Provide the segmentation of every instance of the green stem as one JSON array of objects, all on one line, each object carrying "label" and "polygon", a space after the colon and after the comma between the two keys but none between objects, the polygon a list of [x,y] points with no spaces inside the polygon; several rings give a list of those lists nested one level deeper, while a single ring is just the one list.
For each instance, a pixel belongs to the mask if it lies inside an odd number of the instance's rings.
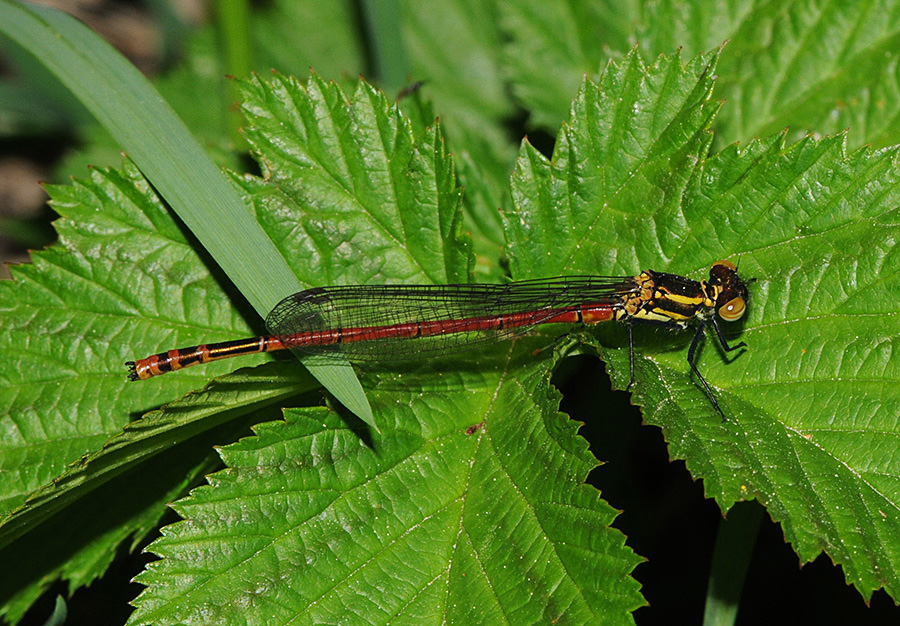
[{"label": "green stem", "polygon": [[401,9],[399,0],[373,0],[362,3],[363,16],[370,41],[372,70],[387,93],[394,93],[407,83],[410,72],[403,43],[402,30]]},{"label": "green stem", "polygon": [[[216,5],[216,16],[226,75],[245,78],[251,74],[253,50],[250,39],[250,10],[247,0],[217,0]],[[226,88],[228,102],[224,105],[233,112],[227,119],[229,136],[236,146],[244,146],[246,143],[240,131],[241,121],[240,116],[232,105],[241,98],[237,85],[232,81],[228,81]]]},{"label": "green stem", "polygon": [[758,532],[764,509],[757,502],[738,503],[729,511],[726,518],[720,524],[714,551],[704,617],[704,626],[729,626],[734,624],[739,606],[741,593]]}]

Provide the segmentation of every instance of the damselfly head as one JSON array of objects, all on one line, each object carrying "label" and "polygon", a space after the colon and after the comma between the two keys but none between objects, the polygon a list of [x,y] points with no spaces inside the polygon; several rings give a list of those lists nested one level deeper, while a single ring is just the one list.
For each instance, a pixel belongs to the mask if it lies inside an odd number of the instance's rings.
[{"label": "damselfly head", "polygon": [[740,319],[744,314],[749,297],[749,293],[746,284],[738,275],[734,264],[726,260],[720,260],[713,264],[710,270],[710,285],[717,290],[716,306],[717,313],[723,320],[731,322]]}]

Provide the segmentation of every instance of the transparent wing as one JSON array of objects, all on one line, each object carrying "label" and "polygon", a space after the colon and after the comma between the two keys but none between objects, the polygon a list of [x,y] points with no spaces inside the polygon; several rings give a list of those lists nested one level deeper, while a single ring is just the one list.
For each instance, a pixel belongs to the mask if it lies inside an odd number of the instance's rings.
[{"label": "transparent wing", "polygon": [[292,349],[305,354],[326,355],[339,353],[353,360],[399,360],[418,356],[455,353],[526,332],[543,323],[561,321],[568,311],[588,306],[616,308],[622,306],[624,298],[639,289],[634,277],[571,276],[551,279],[522,281],[504,284],[341,286],[310,289],[287,297],[274,308],[266,320],[267,329]]}]

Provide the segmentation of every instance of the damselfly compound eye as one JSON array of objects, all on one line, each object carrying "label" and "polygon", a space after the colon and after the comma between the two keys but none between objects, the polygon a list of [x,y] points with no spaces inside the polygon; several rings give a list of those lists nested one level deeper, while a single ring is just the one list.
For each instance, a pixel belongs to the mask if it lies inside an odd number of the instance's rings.
[{"label": "damselfly compound eye", "polygon": [[744,314],[746,307],[746,303],[742,297],[736,297],[726,303],[718,309],[718,314],[723,320],[731,322],[740,319]]},{"label": "damselfly compound eye", "polygon": [[712,265],[714,266],[721,265],[733,271],[736,271],[736,267],[731,261],[725,260],[719,260]]}]

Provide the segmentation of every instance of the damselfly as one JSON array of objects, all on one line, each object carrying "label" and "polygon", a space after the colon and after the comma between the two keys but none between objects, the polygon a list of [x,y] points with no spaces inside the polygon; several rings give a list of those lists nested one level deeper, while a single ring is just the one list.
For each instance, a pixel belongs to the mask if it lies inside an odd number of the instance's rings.
[{"label": "damselfly", "polygon": [[354,361],[383,361],[418,358],[458,352],[523,333],[539,325],[551,323],[590,324],[614,320],[628,323],[631,379],[634,383],[633,324],[648,324],[675,330],[697,325],[688,353],[688,363],[717,411],[724,416],[711,388],[696,366],[695,355],[707,324],[711,324],[723,349],[728,353],[747,344],[729,345],[718,323],[716,315],[726,321],[736,321],[744,314],[749,292],[730,261],[717,261],[710,269],[709,280],[695,281],[679,275],[647,270],[634,277],[572,276],[497,284],[342,286],[312,288],[284,298],[269,314],[266,321],[269,336],[207,344],[172,350],[128,363],[130,380],[141,380],[200,363],[252,353],[289,349],[303,355],[342,355]]}]

